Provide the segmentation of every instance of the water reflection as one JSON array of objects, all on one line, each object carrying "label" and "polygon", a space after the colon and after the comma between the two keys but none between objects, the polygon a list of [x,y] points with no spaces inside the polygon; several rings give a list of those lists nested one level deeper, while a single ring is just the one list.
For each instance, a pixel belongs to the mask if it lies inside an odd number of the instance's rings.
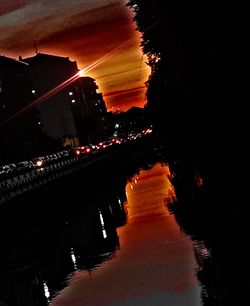
[{"label": "water reflection", "polygon": [[103,193],[94,197],[89,197],[93,202],[91,206],[86,200],[84,205],[77,205],[67,214],[50,214],[36,215],[38,218],[30,218],[30,207],[24,203],[22,208],[16,210],[14,216],[11,207],[1,207],[0,222],[0,239],[1,243],[0,266],[0,305],[31,306],[45,306],[66,286],[72,277],[79,271],[84,270],[90,273],[104,261],[111,259],[114,252],[119,246],[119,240],[115,229],[126,222],[126,215],[121,200],[124,195],[116,190],[110,193]]},{"label": "water reflection", "polygon": [[240,191],[235,198],[235,191],[231,192],[230,188],[235,188],[242,180],[232,179],[228,185],[228,179],[223,176],[219,176],[215,173],[213,180],[206,178],[206,180],[197,180],[197,172],[193,170],[193,167],[188,167],[183,163],[177,170],[176,184],[177,202],[173,204],[171,208],[179,225],[192,238],[196,259],[198,266],[196,271],[202,290],[202,301],[204,306],[216,305],[245,305],[250,287],[249,274],[250,260],[246,249],[249,242],[248,231],[248,212]]},{"label": "water reflection", "polygon": [[[147,170],[142,170],[130,179],[126,187],[127,200],[124,205],[128,216],[126,225],[117,229],[120,247],[114,254],[111,260],[103,262],[100,267],[91,270],[91,274],[85,270],[76,272],[72,274],[67,287],[63,290],[52,300],[51,305],[61,306],[66,305],[114,305],[166,305],[195,306],[201,305],[200,296],[200,289],[195,272],[198,268],[191,239],[180,228],[176,222],[174,216],[168,212],[168,204],[175,196],[172,186],[169,179],[170,173],[168,166],[159,163]],[[107,222],[101,218],[100,211],[98,211],[100,223],[100,228],[103,235],[104,228],[108,234]],[[102,210],[102,218],[106,214],[112,215],[112,209]],[[102,242],[106,240],[102,234]]]}]

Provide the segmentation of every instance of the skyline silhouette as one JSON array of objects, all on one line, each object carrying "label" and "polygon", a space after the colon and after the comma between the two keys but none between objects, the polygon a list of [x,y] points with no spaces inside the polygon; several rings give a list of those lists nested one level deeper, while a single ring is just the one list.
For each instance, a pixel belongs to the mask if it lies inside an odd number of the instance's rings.
[{"label": "skyline silhouette", "polygon": [[[37,52],[53,54],[60,56],[69,56],[70,60],[77,61],[80,70],[91,65],[114,50],[119,49],[108,58],[89,72],[89,76],[97,80],[101,92],[103,92],[108,109],[119,108],[125,111],[133,106],[143,107],[145,103],[145,94],[146,88],[144,84],[148,77],[150,70],[145,63],[146,59],[140,49],[140,33],[135,30],[135,25],[132,18],[132,11],[126,6],[126,0],[89,1],[75,0],[70,2],[64,1],[47,1],[43,0],[22,2],[16,1],[9,2],[4,0],[0,5],[0,29],[2,34],[0,40],[0,54],[14,58],[34,56]],[[112,92],[120,92],[114,96]],[[124,47],[120,48],[123,43]]]}]

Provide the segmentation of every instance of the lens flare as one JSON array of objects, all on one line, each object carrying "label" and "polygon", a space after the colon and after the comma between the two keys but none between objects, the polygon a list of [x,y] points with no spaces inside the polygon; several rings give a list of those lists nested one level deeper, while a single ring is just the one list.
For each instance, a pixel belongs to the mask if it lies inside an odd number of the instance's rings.
[{"label": "lens flare", "polygon": [[[3,126],[23,113],[30,109],[30,108],[43,102],[73,82],[77,79],[81,77],[86,76],[87,73],[96,68],[105,62],[117,53],[119,53],[122,49],[128,45],[133,38],[130,38],[123,43],[118,46],[110,51],[100,58],[83,69],[81,70],[70,78],[49,91],[38,98],[28,105],[18,111],[1,122],[0,121],[0,126]],[[144,29],[144,32],[148,32],[153,29],[165,20],[164,18],[163,18]]]},{"label": "lens flare", "polygon": [[30,108],[43,102],[55,94],[63,89],[70,84],[76,80],[81,77],[86,76],[86,72],[87,73],[94,69],[106,61],[110,58],[115,54],[120,52],[120,50],[126,46],[132,40],[130,39],[128,40],[112,50],[104,55],[104,56],[92,63],[62,83],[52,89],[38,98],[28,105],[18,111],[1,122],[0,121],[0,126],[2,126],[6,124],[20,115],[30,109]]},{"label": "lens flare", "polygon": [[78,73],[76,74],[52,89],[38,98],[28,105],[18,111],[9,117],[5,120],[0,123],[0,126],[2,126],[6,124],[18,116],[30,109],[30,108],[43,102],[55,94],[60,91],[73,82],[80,77]]},{"label": "lens flare", "polygon": [[129,40],[128,40],[117,47],[113,49],[109,52],[107,53],[99,59],[92,63],[88,66],[78,72],[79,76],[83,76],[87,73],[94,69],[106,61],[117,53],[119,53],[121,49],[128,45],[131,40],[130,38]]}]

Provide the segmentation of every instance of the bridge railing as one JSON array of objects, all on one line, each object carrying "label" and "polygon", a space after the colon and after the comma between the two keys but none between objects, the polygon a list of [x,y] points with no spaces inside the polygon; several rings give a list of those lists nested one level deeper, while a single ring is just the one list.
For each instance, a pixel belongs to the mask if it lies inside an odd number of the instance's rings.
[{"label": "bridge railing", "polygon": [[87,166],[118,152],[118,151],[123,150],[125,145],[126,146],[130,144],[124,144],[114,149],[90,155],[90,156],[83,155],[79,157],[69,157],[66,159],[56,160],[52,163],[47,165],[36,168],[28,169],[21,173],[17,173],[9,174],[8,176],[0,177],[0,205],[14,197],[21,194],[25,192],[36,188],[44,184],[52,181],[69,174],[77,170]]},{"label": "bridge railing", "polygon": [[56,161],[52,164],[42,167],[34,169],[29,169],[24,172],[20,173],[14,173],[13,176],[5,177],[0,180],[0,204],[4,203],[11,198],[26,191],[33,189],[42,185],[46,183],[54,180],[60,177],[68,174],[83,166],[83,164],[86,164],[86,158],[80,158],[74,157],[68,159]]},{"label": "bridge railing", "polygon": [[[60,158],[44,164],[39,167],[28,168],[26,169],[22,169],[21,172],[15,171],[0,176],[0,205],[6,202],[12,198],[27,191],[31,190],[51,181],[55,180],[61,177],[71,173],[79,169],[87,166],[100,160],[117,153],[122,150],[126,147],[132,145],[138,141],[137,137],[124,142],[119,142],[119,145],[106,148],[105,151],[95,152],[89,155],[82,154],[79,156],[68,156],[65,158]],[[140,143],[141,136],[139,140]]]}]

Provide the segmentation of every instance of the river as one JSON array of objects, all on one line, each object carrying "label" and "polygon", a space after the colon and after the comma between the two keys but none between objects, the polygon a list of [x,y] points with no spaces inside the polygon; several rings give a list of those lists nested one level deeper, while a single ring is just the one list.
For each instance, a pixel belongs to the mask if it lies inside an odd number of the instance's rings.
[{"label": "river", "polygon": [[[139,170],[135,176],[131,177],[126,186],[126,199],[124,203],[127,214],[127,223],[117,229],[119,240],[119,247],[109,259],[89,271],[79,270],[72,274],[65,289],[60,292],[51,302],[51,306],[82,305],[122,306],[129,305],[153,305],[157,306],[166,305],[195,306],[201,305],[201,293],[196,274],[197,264],[194,254],[193,243],[189,236],[182,231],[176,221],[174,215],[169,212],[168,203],[174,199],[174,190],[169,180],[170,171],[167,165],[156,163],[147,170]],[[102,227],[105,229],[105,222]]]},{"label": "river", "polygon": [[[0,258],[0,306],[68,306],[93,305],[108,306],[143,305],[194,306],[203,305],[204,291],[199,274],[202,260],[210,257],[209,252],[202,240],[196,240],[182,229],[170,206],[175,206],[175,191],[170,181],[171,174],[168,164],[158,155],[143,166],[129,168],[115,176],[111,173],[99,175],[90,171],[92,179],[88,188],[88,176],[85,180],[82,196],[78,201],[70,202],[71,195],[65,191],[61,195],[60,202],[45,202],[47,195],[34,198],[32,193],[25,203],[16,202],[15,206],[7,205],[1,207],[0,222],[1,253]],[[77,188],[83,184],[78,180]],[[66,202],[61,202],[65,194]],[[52,200],[56,201],[57,197],[53,195]]]}]

